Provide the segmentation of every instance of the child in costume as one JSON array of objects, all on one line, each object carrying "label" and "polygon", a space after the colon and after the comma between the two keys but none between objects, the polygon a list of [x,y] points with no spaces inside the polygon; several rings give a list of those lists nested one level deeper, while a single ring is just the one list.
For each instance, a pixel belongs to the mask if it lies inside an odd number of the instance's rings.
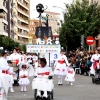
[{"label": "child in costume", "polygon": [[27,66],[26,65],[22,65],[21,69],[19,73],[19,78],[20,76],[19,82],[18,82],[21,87],[21,91],[27,91],[27,87],[30,83],[29,79],[28,78],[28,71],[26,70]]},{"label": "child in costume", "polygon": [[10,92],[14,93],[12,92],[14,92],[13,87],[14,82],[13,77],[14,74],[12,64],[11,60],[9,60],[7,61],[10,68],[9,70],[10,80],[9,84],[10,86]]},{"label": "child in costume", "polygon": [[40,58],[40,65],[41,66],[37,67],[35,74],[36,78],[33,79],[32,84],[32,90],[35,89],[37,89],[37,97],[41,97],[41,91],[45,92],[44,93],[42,96],[45,98],[47,98],[47,91],[52,91],[54,86],[53,83],[53,81],[49,79],[51,75],[52,77],[53,75],[53,73],[51,67],[48,67],[46,66],[47,62],[45,58]]},{"label": "child in costume", "polygon": [[74,84],[72,82],[76,81],[75,80],[75,74],[74,70],[72,66],[72,64],[70,64],[67,70],[67,74],[65,78],[65,81],[68,81],[70,83],[68,84],[72,86]]}]

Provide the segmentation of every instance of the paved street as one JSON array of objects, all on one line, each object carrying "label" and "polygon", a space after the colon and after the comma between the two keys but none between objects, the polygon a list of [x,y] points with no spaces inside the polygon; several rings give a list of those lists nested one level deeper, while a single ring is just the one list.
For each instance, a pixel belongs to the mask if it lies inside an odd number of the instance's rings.
[{"label": "paved street", "polygon": [[[57,83],[57,76],[54,76],[54,86],[55,84],[54,91],[54,100],[100,100],[100,85],[92,84],[91,79],[91,77],[86,76],[76,75],[76,80],[74,84],[74,86],[68,86],[68,85],[64,80],[64,82],[63,86],[58,86]],[[20,92],[20,87],[18,86],[19,87],[14,87],[15,93],[9,93],[8,98],[8,100],[34,100],[34,95],[32,94],[34,94],[32,90],[31,89],[31,83],[29,87],[28,85],[28,91],[26,92]],[[29,79],[32,81],[32,78]]]}]

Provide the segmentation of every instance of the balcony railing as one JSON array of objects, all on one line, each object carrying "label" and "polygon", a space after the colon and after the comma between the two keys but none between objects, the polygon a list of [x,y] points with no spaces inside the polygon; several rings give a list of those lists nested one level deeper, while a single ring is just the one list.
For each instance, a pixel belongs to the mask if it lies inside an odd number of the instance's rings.
[{"label": "balcony railing", "polygon": [[29,26],[25,25],[22,25],[18,23],[17,22],[18,26],[19,26],[23,28],[29,29]]},{"label": "balcony railing", "polygon": [[18,12],[19,12],[27,17],[29,17],[29,12],[26,12],[21,9],[18,7],[17,8]]},{"label": "balcony railing", "polygon": [[18,4],[19,4],[25,8],[25,9],[29,10],[29,5],[27,5],[23,2],[22,4],[21,0],[18,0]]},{"label": "balcony railing", "polygon": [[29,37],[28,33],[22,32],[20,32],[16,31],[17,34],[22,35],[26,37],[26,36]]},{"label": "balcony railing", "polygon": [[29,0],[24,0],[28,3],[29,3]]},{"label": "balcony railing", "polygon": [[19,16],[18,15],[18,19],[19,19],[23,22],[27,24],[29,24],[29,21]]},{"label": "balcony railing", "polygon": [[21,29],[25,30],[29,32],[29,27],[21,25],[17,23],[17,27]]}]

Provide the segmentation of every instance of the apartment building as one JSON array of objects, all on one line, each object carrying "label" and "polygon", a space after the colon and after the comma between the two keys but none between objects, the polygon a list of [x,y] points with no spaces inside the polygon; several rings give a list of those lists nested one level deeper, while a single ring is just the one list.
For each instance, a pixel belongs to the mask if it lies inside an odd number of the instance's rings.
[{"label": "apartment building", "polygon": [[7,8],[9,13],[8,14],[8,31],[9,37],[13,39],[17,42],[24,44],[27,44],[28,43],[29,35],[28,36],[29,32],[29,25],[30,11],[30,0],[8,0],[7,4]]},{"label": "apartment building", "polygon": [[45,11],[42,15],[42,22],[46,22],[46,15],[48,15],[48,22],[50,27],[51,25],[52,29],[52,33],[57,33],[58,30],[60,26],[60,22],[59,24],[60,20],[60,13],[53,12],[49,11]]},{"label": "apartment building", "polygon": [[8,36],[7,29],[8,22],[7,21],[7,15],[8,11],[6,7],[7,0],[0,0],[0,35],[4,36]]},{"label": "apartment building", "polygon": [[33,34],[35,34],[36,31],[36,27],[40,26],[39,25],[39,20],[35,19],[30,19],[30,27],[29,25],[30,32],[28,33]]}]

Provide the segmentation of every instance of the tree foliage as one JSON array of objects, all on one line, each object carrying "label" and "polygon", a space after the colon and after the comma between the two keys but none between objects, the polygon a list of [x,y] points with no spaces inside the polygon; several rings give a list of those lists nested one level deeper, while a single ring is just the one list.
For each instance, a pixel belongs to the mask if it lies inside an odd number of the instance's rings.
[{"label": "tree foliage", "polygon": [[78,0],[76,3],[77,4],[70,4],[72,5],[65,4],[66,8],[66,10],[64,14],[64,21],[61,26],[60,31],[60,42],[62,46],[66,46],[67,45],[69,49],[77,49],[75,48],[80,47],[80,42],[81,44],[80,39],[81,35],[83,35],[84,33],[85,38],[89,36],[93,36],[93,37],[97,36],[100,32],[100,6],[96,3],[89,5],[86,0],[83,0],[81,4]]},{"label": "tree foliage", "polygon": [[26,45],[21,45],[17,42],[13,42],[15,41],[11,39],[11,38],[3,36],[0,35],[0,47],[3,47],[4,49],[8,49],[6,50],[12,51],[14,47],[18,47],[19,49],[24,51],[25,52],[26,51],[25,46]]}]

